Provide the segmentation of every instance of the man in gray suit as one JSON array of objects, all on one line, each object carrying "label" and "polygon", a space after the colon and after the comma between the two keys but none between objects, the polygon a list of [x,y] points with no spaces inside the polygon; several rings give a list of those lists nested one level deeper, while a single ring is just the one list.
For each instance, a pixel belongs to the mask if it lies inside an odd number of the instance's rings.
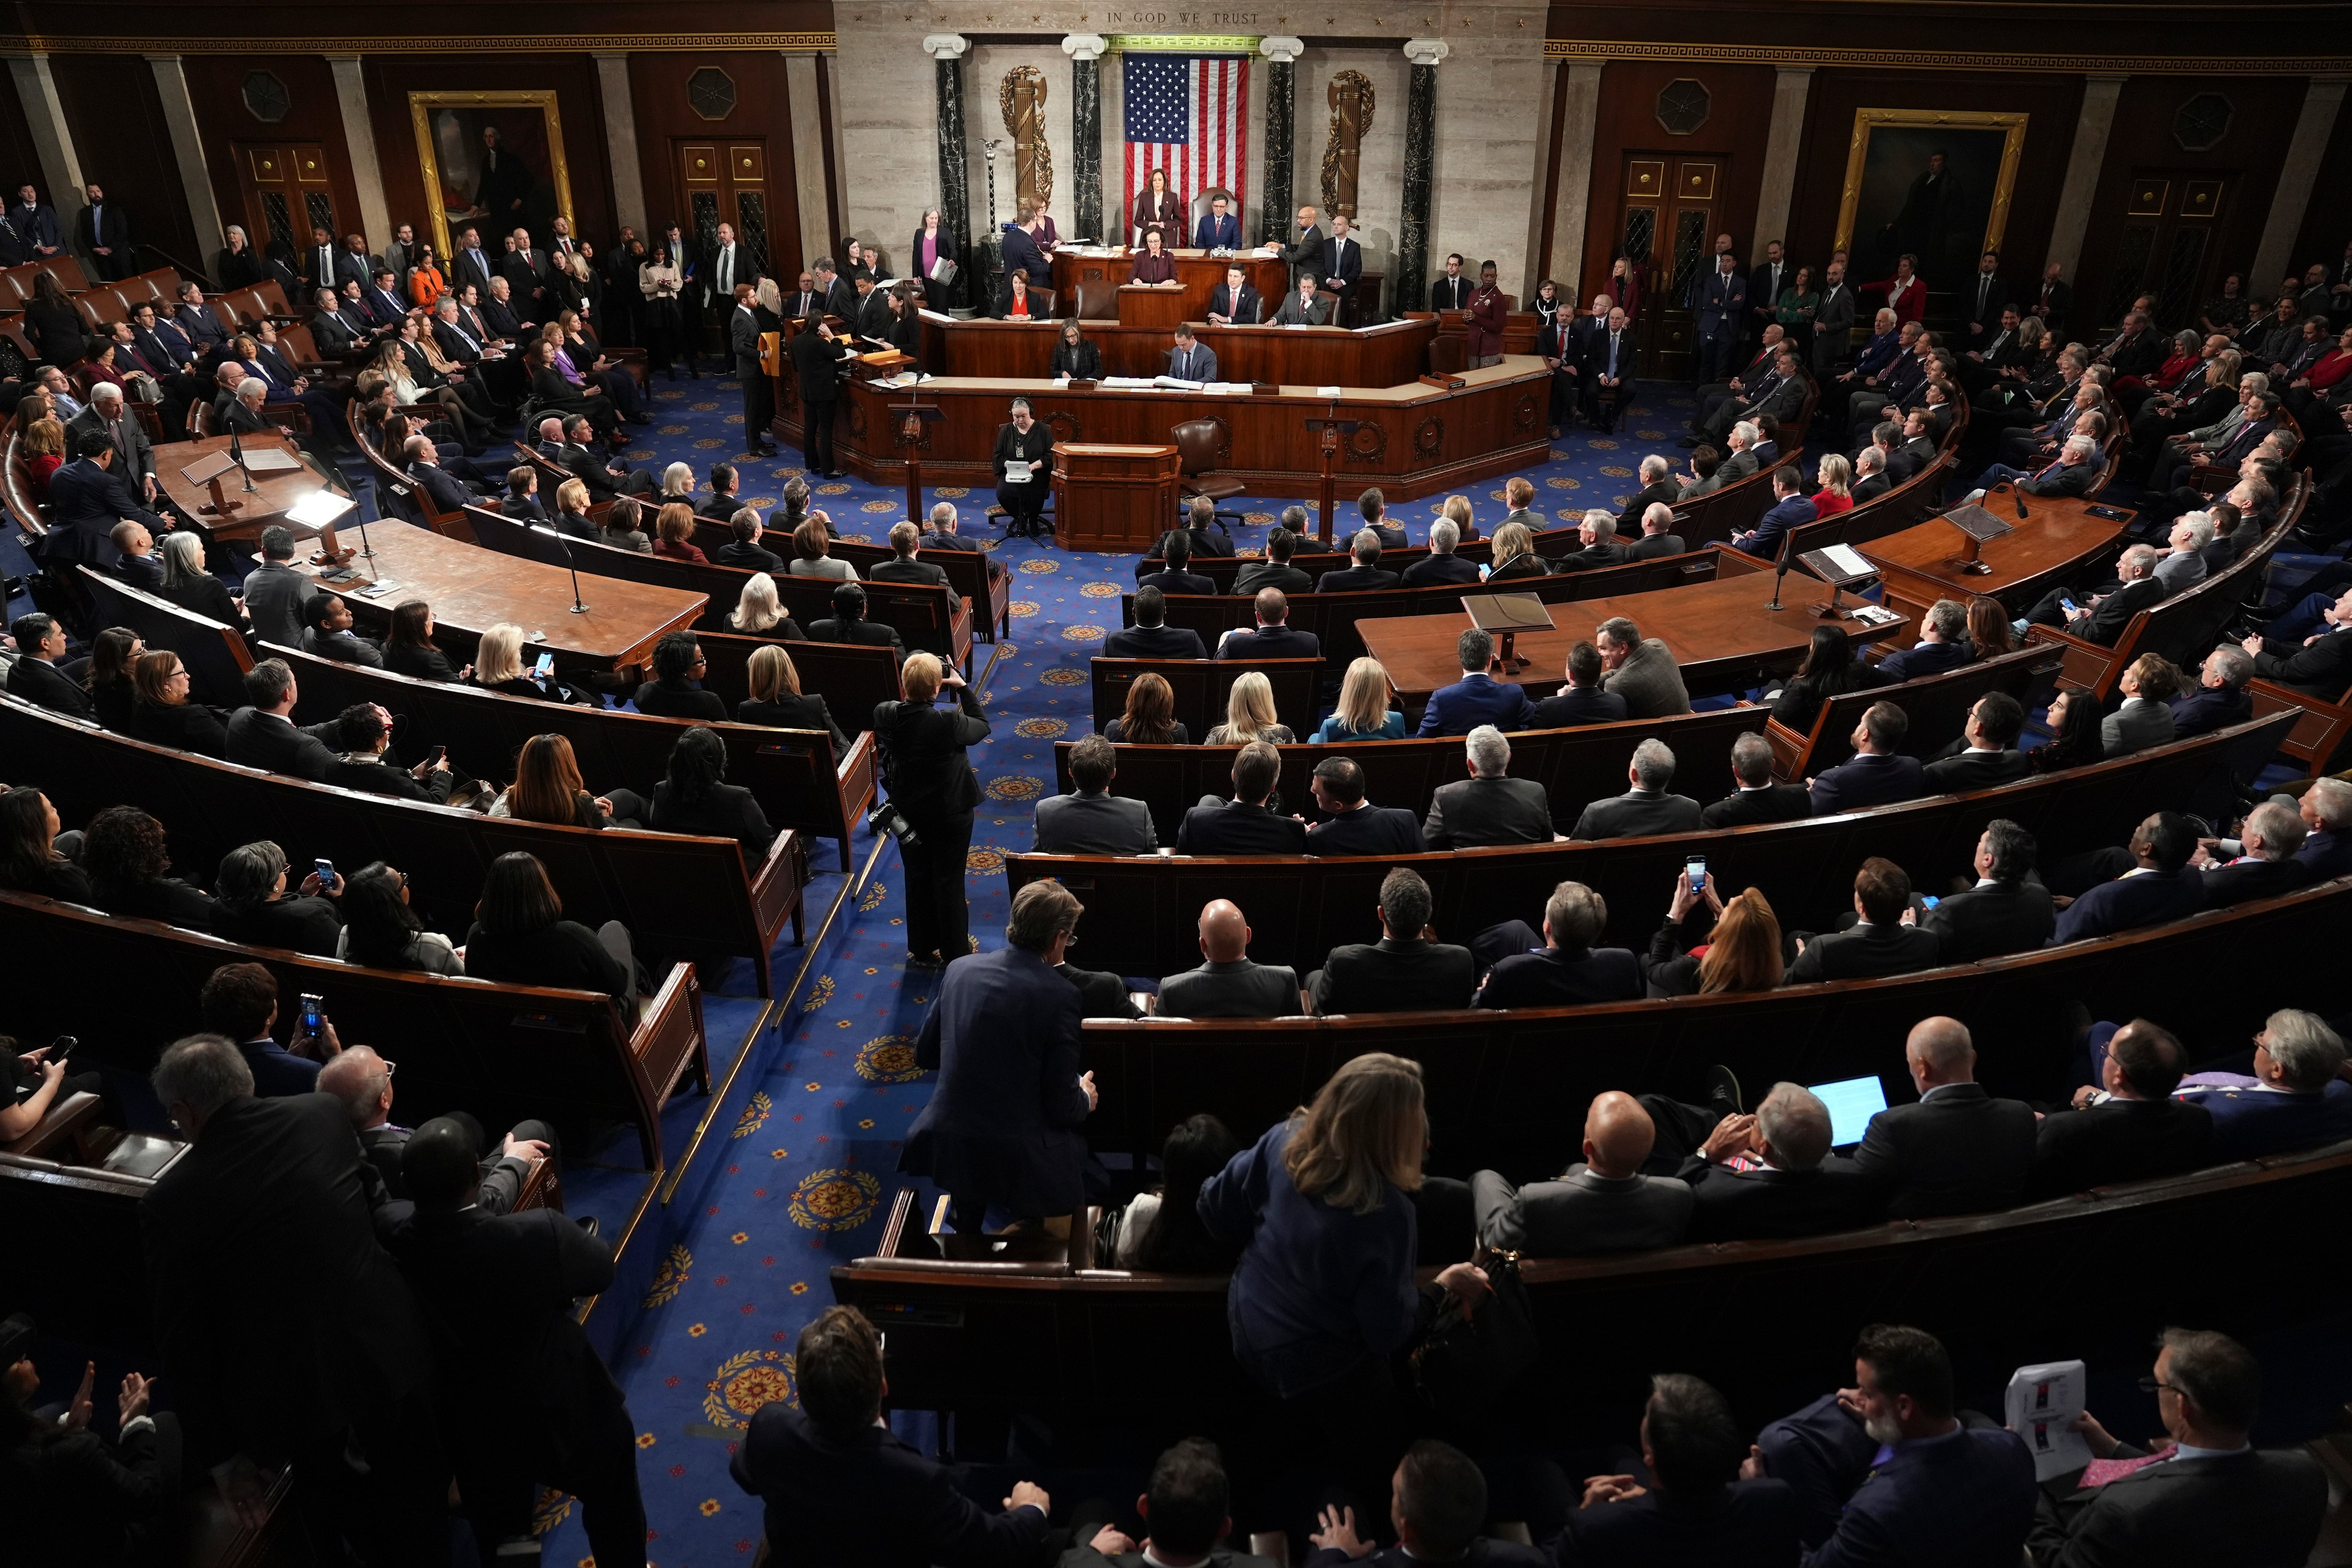
[{"label": "man in gray suit", "polygon": [[1637,1250],[1674,1245],[1682,1239],[1696,1202],[1690,1187],[1679,1179],[1640,1174],[1656,1137],[1651,1115],[1629,1094],[1609,1090],[1593,1099],[1584,1124],[1583,1162],[1572,1165],[1559,1178],[1517,1189],[1491,1169],[1474,1173],[1471,1187],[1478,1237],[1487,1247],[1537,1257],[1562,1257]]},{"label": "man in gray suit", "polygon": [[1686,552],[1683,538],[1672,532],[1675,519],[1672,508],[1664,501],[1654,501],[1647,505],[1641,516],[1639,539],[1626,547],[1626,560],[1635,561],[1678,555]]},{"label": "man in gray suit", "polygon": [[1511,748],[1501,731],[1491,725],[1478,725],[1465,737],[1466,758],[1471,778],[1436,789],[1423,826],[1423,839],[1431,850],[1527,843],[1549,843],[1554,838],[1548,792],[1540,783],[1507,777]]},{"label": "man in gray suit", "polygon": [[1643,639],[1633,620],[1619,616],[1603,622],[1596,630],[1594,641],[1605,666],[1601,687],[1625,698],[1628,718],[1645,719],[1678,715],[1691,711],[1688,693],[1675,658],[1660,639]]},{"label": "man in gray suit", "polygon": [[260,536],[262,564],[247,577],[242,587],[245,605],[255,640],[284,647],[298,647],[302,625],[300,607],[310,593],[310,579],[290,567],[296,548],[291,531],[279,524],[264,528]]},{"label": "man in gray suit", "polygon": [[1750,420],[1743,419],[1732,426],[1728,439],[1730,450],[1713,476],[1718,489],[1759,471],[1759,462],[1753,450],[1761,438],[1759,427]]},{"label": "man in gray suit", "polygon": [[1074,745],[1069,764],[1076,791],[1040,801],[1035,813],[1035,848],[1039,853],[1143,856],[1156,855],[1158,846],[1148,806],[1141,801],[1114,797],[1107,792],[1115,775],[1115,747],[1099,734],[1089,734]]},{"label": "man in gray suit", "polygon": [[1328,324],[1331,311],[1331,300],[1318,294],[1313,276],[1302,275],[1296,291],[1288,295],[1275,319],[1275,324],[1279,326]]},{"label": "man in gray suit", "polygon": [[1301,1012],[1298,978],[1292,967],[1258,965],[1245,957],[1251,933],[1240,909],[1229,900],[1218,900],[1204,906],[1199,920],[1199,945],[1206,962],[1202,966],[1162,981],[1159,993],[1159,1011],[1161,1016],[1193,1018],[1279,1016]]},{"label": "man in gray suit", "polygon": [[110,383],[99,383],[92,388],[89,404],[68,424],[65,430],[68,449],[78,449],[80,436],[93,433],[105,435],[115,447],[115,458],[110,469],[151,507],[155,500],[155,472],[151,443],[136,416],[127,406],[121,388]]},{"label": "man in gray suit", "polygon": [[1629,792],[1618,797],[1588,805],[1569,837],[1587,840],[1695,831],[1700,827],[1700,806],[1696,800],[1667,793],[1675,764],[1672,751],[1663,742],[1652,737],[1639,743],[1629,764]]}]

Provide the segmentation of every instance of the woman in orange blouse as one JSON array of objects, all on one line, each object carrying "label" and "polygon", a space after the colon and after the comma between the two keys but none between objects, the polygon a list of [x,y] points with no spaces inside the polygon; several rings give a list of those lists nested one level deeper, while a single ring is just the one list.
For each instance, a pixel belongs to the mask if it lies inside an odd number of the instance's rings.
[{"label": "woman in orange blouse", "polygon": [[408,289],[415,303],[425,310],[431,310],[441,295],[446,291],[446,277],[438,267],[431,246],[420,247],[418,260],[408,279]]}]

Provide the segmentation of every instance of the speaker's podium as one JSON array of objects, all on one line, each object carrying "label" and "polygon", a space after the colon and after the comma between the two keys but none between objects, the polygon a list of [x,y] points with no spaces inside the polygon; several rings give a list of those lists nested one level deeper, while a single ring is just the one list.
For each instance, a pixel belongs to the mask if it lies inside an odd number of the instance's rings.
[{"label": "speaker's podium", "polygon": [[1174,445],[1124,445],[1062,442],[1055,445],[1055,543],[1066,549],[1130,552],[1147,548],[1175,524],[1181,461]]}]

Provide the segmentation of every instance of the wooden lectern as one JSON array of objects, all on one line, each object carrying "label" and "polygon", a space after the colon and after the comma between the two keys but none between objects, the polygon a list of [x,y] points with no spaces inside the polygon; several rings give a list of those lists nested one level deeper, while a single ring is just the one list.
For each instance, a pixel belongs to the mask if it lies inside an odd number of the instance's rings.
[{"label": "wooden lectern", "polygon": [[1147,549],[1174,524],[1181,461],[1174,445],[1121,445],[1060,442],[1055,445],[1054,493],[1055,507],[1055,542],[1061,548],[1132,552]]}]

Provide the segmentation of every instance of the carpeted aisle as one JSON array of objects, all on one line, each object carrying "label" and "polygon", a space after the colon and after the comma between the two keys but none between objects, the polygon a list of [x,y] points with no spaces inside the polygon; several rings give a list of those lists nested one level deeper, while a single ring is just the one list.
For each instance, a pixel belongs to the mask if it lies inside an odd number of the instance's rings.
[{"label": "carpeted aisle", "polygon": [[[903,970],[902,874],[895,846],[887,846],[858,895],[842,908],[782,1020],[745,1069],[758,1074],[751,1100],[707,1173],[692,1173],[699,1211],[668,1215],[665,1261],[615,1366],[637,1426],[653,1563],[668,1568],[747,1563],[761,1536],[760,1509],[727,1475],[727,1461],[749,1415],[769,1398],[793,1397],[792,1349],[801,1326],[830,1301],[829,1267],[872,1248],[900,1180],[895,1172],[898,1142],[929,1092],[911,1065],[911,1047],[937,976]],[[1052,785],[1052,742],[1088,729],[1087,660],[1119,620],[1118,594],[1132,584],[1132,557],[1069,554],[987,529],[982,518],[993,492],[942,487],[925,498],[955,502],[965,535],[988,538],[1018,575],[1011,638],[986,687],[992,736],[971,753],[986,794],[969,862],[971,928],[982,947],[998,947],[1008,906],[1003,857],[1030,842],[1033,803]],[[1622,507],[1643,452],[1666,451],[1685,416],[1669,412],[1678,400],[1653,398],[1615,437],[1573,434],[1554,444],[1552,462],[1532,472],[1542,510],[1573,522],[1587,504]],[[740,451],[740,409],[730,382],[656,382],[656,423],[629,457],[656,467],[684,459],[701,472]],[[903,491],[850,479],[820,483],[816,500],[844,533],[880,541],[903,511]],[[549,1500],[547,1563],[585,1563],[584,1536],[568,1501]],[[748,468],[741,490],[751,503],[772,508],[799,459],[793,450]],[[1237,546],[1255,553],[1286,500],[1249,498]],[[1506,512],[1500,476],[1468,491],[1481,532],[1490,532]],[[1417,542],[1445,497],[1440,494],[1394,509]],[[827,874],[810,891],[811,940],[841,883]],[[799,969],[803,954],[786,945],[776,955],[779,988]],[[860,835],[855,855],[862,865],[873,842]],[[1083,925],[1074,960],[1086,963]],[[976,668],[994,650],[977,645]]]}]

